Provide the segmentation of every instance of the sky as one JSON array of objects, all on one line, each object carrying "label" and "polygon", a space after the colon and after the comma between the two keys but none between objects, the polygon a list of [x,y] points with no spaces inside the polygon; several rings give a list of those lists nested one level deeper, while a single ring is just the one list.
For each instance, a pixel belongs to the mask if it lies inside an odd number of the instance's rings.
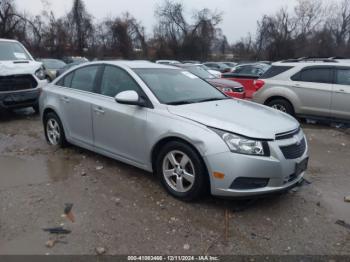
[{"label": "sky", "polygon": [[[273,14],[282,7],[286,7],[292,11],[298,0],[179,0],[184,4],[186,17],[190,18],[195,10],[199,10],[203,8],[208,8],[212,10],[223,11],[223,20],[221,27],[230,42],[235,42],[246,36],[250,33],[255,34],[257,25],[257,20],[261,18],[264,14]],[[146,32],[150,34],[156,22],[154,11],[157,4],[162,3],[162,0],[84,0],[88,11],[94,16],[97,21],[101,20],[105,17],[112,17],[117,16],[127,11],[133,15],[137,20],[141,21],[146,28]],[[73,0],[15,0],[18,8],[31,14],[36,15],[41,13],[44,8],[43,1],[49,2],[51,8],[57,17],[67,13],[71,8]]]}]

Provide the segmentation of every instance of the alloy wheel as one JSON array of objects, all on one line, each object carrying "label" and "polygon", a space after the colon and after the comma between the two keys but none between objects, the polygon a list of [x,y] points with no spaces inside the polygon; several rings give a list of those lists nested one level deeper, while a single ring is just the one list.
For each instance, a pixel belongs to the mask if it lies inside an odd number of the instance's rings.
[{"label": "alloy wheel", "polygon": [[47,132],[47,136],[49,141],[51,145],[58,145],[60,141],[61,135],[60,127],[57,121],[56,120],[51,118],[47,122],[46,130]]},{"label": "alloy wheel", "polygon": [[179,193],[185,193],[191,190],[194,184],[195,180],[195,171],[193,163],[189,157],[183,152],[179,151],[170,151],[164,158],[162,168],[162,172],[166,182],[170,188]]},{"label": "alloy wheel", "polygon": [[280,104],[275,104],[271,106],[273,108],[277,110],[281,111],[285,113],[287,113],[287,110],[285,106]]}]

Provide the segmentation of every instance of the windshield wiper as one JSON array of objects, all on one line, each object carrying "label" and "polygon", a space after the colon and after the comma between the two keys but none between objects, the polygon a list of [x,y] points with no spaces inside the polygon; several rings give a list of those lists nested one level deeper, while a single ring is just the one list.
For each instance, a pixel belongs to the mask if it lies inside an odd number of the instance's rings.
[{"label": "windshield wiper", "polygon": [[231,99],[227,97],[223,97],[225,98],[211,98],[199,100],[198,99],[196,100],[184,100],[178,101],[167,103],[169,105],[181,105],[190,104],[199,103],[215,101],[224,100]]},{"label": "windshield wiper", "polygon": [[169,105],[182,105],[196,103],[196,100],[181,100],[183,101],[178,101],[167,103]]},{"label": "windshield wiper", "polygon": [[230,99],[229,97],[226,97],[222,98],[210,98],[196,101],[198,102],[196,103],[201,103],[215,101],[225,100]]}]

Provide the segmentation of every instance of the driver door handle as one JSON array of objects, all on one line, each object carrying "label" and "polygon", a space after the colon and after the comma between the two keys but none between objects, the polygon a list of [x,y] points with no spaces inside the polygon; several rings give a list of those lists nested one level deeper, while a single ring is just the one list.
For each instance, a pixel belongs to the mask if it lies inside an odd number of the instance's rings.
[{"label": "driver door handle", "polygon": [[70,101],[68,97],[64,96],[60,98],[62,99],[61,100],[65,103],[69,103]]},{"label": "driver door handle", "polygon": [[105,110],[101,107],[95,107],[94,110],[95,113],[103,115],[105,114]]},{"label": "driver door handle", "polygon": [[345,90],[344,89],[340,89],[335,91],[337,93],[345,93]]}]

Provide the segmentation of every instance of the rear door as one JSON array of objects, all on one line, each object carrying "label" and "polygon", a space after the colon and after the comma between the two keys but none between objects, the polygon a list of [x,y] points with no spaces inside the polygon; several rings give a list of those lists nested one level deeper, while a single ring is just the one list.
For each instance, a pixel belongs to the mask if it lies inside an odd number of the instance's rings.
[{"label": "rear door", "polygon": [[292,89],[297,96],[300,103],[298,113],[304,115],[320,116],[325,117],[330,117],[330,112],[332,95],[334,78],[334,71],[333,67],[325,66],[313,66],[305,68],[295,75],[291,77],[292,82],[291,82],[289,87]]},{"label": "rear door", "polygon": [[92,104],[98,95],[96,93],[96,81],[98,73],[101,67],[100,65],[93,65],[79,68],[66,76],[58,83],[63,87],[60,93],[60,107],[62,116],[61,117],[66,130],[70,138],[79,143],[83,143],[90,146],[93,146],[92,122],[91,104]]},{"label": "rear door", "polygon": [[340,68],[335,68],[335,83],[333,87],[333,92],[331,108],[331,116],[334,118],[341,119],[350,120],[350,68],[344,67]]}]

